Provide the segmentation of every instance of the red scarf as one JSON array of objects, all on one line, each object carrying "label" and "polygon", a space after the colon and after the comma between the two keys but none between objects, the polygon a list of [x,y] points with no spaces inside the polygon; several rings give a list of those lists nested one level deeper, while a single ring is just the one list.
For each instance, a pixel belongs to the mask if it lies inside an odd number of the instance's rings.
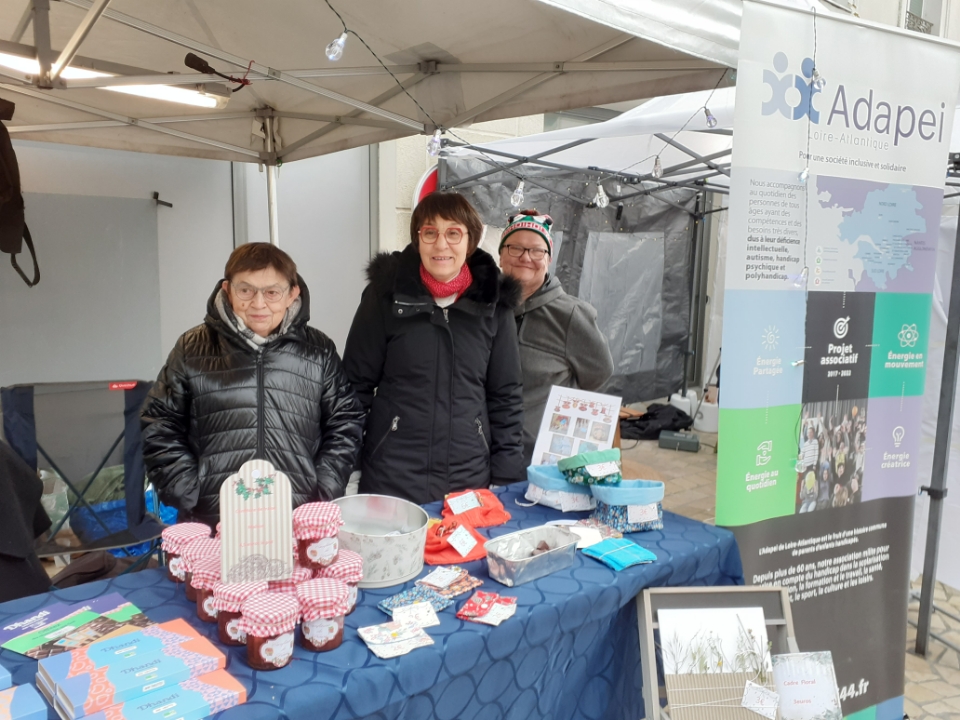
[{"label": "red scarf", "polygon": [[441,282],[434,278],[425,268],[421,262],[420,269],[420,278],[430,293],[432,297],[436,299],[449,297],[455,294],[458,300],[472,283],[473,278],[469,268],[466,263],[462,266],[461,270],[457,276],[448,282]]}]

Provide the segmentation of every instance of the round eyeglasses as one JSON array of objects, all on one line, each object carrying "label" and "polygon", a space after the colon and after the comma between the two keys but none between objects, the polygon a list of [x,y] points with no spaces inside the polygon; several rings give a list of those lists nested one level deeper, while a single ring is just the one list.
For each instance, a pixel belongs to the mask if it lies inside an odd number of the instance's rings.
[{"label": "round eyeglasses", "polygon": [[[432,226],[423,226],[419,231],[419,236],[421,241],[428,244],[433,244],[437,242],[441,233],[438,227]],[[459,244],[463,239],[465,233],[461,228],[455,227],[448,227],[443,233],[444,238],[448,244],[453,245]]]},{"label": "round eyeglasses", "polygon": [[283,299],[290,287],[285,287],[273,286],[265,288],[258,288],[245,283],[237,284],[230,283],[237,298],[242,301],[252,301],[258,293],[262,293],[263,297],[266,302],[277,302]]},{"label": "round eyeglasses", "polygon": [[538,261],[543,259],[550,252],[545,248],[526,248],[519,246],[506,244],[504,247],[510,256],[516,258],[521,258],[526,253],[528,253],[531,260]]}]

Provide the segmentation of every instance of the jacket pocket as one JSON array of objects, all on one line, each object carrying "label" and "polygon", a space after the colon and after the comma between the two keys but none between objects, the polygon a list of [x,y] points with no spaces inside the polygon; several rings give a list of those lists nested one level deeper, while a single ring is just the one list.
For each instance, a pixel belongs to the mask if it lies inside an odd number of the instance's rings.
[{"label": "jacket pocket", "polygon": [[368,456],[374,457],[391,434],[397,431],[398,429],[400,418],[399,416],[394,416],[387,430],[383,434],[374,447]]},{"label": "jacket pocket", "polygon": [[482,419],[478,416],[475,420],[476,425],[478,434],[483,444],[485,450],[488,455],[490,451],[489,442],[485,434],[483,427]]}]

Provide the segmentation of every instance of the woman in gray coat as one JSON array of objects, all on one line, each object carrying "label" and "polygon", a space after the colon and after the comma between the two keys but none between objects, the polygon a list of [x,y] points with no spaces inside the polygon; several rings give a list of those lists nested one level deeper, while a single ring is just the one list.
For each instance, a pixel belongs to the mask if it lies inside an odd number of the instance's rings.
[{"label": "woman in gray coat", "polygon": [[522,303],[515,309],[523,377],[525,464],[540,464],[540,460],[531,458],[551,385],[598,391],[613,373],[613,363],[606,341],[597,324],[597,313],[588,303],[565,293],[557,277],[548,275],[553,249],[551,231],[552,219],[533,210],[523,210],[511,218],[501,237],[499,252],[502,271],[521,283]]}]

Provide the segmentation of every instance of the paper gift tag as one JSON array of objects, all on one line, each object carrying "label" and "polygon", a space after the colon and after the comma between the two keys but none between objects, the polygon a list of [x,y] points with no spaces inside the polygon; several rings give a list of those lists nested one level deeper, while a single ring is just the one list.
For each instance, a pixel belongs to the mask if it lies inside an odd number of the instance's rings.
[{"label": "paper gift tag", "polygon": [[659,518],[659,512],[657,503],[645,505],[631,505],[627,506],[627,521],[631,524],[639,524],[657,521]]},{"label": "paper gift tag", "polygon": [[588,511],[592,509],[591,504],[592,496],[578,493],[570,493],[561,491],[559,494],[560,496],[561,512],[567,512]]},{"label": "paper gift tag", "polygon": [[453,548],[463,557],[467,556],[477,544],[477,540],[462,526],[460,526],[449,536],[448,541]]},{"label": "paper gift tag", "polygon": [[599,530],[592,528],[574,526],[567,528],[580,537],[576,547],[580,549],[586,548],[601,542],[603,538]]},{"label": "paper gift tag", "polygon": [[544,496],[544,490],[538,486],[532,483],[528,485],[525,495],[525,498],[530,501],[536,503],[540,501]]},{"label": "paper gift tag", "polygon": [[497,626],[514,615],[516,611],[516,603],[503,604],[497,603],[484,615],[476,618],[476,622],[490,625]]},{"label": "paper gift tag", "polygon": [[391,622],[379,625],[359,628],[358,633],[371,650],[379,657],[385,659],[396,657],[406,654],[416,648],[434,644],[433,639],[420,628],[412,625],[403,625],[397,622]]},{"label": "paper gift tag", "polygon": [[747,680],[741,705],[745,708],[765,717],[769,718],[769,720],[775,720],[779,703],[779,695],[775,692]]},{"label": "paper gift tag", "polygon": [[444,589],[459,578],[465,572],[461,569],[454,569],[450,567],[443,567],[436,569],[420,580],[419,583],[426,584],[439,589]]},{"label": "paper gift tag", "polygon": [[453,514],[458,514],[480,507],[479,498],[475,492],[469,492],[456,497],[448,498],[447,502]]},{"label": "paper gift tag", "polygon": [[406,625],[414,625],[423,628],[439,625],[440,621],[431,604],[424,602],[419,602],[410,605],[394,608],[392,617],[394,621]]},{"label": "paper gift tag", "polygon": [[593,477],[598,478],[619,473],[621,470],[620,466],[614,461],[605,462],[586,465],[585,470]]}]

